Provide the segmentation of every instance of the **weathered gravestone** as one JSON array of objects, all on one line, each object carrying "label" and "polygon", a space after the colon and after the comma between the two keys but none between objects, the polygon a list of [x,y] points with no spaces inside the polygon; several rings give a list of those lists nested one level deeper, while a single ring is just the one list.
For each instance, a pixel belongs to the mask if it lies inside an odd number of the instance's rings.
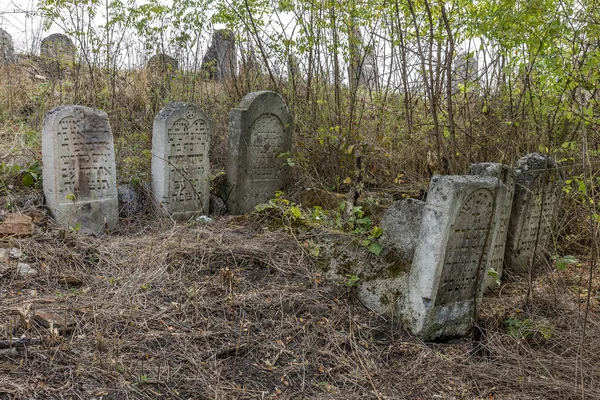
[{"label": "weathered gravestone", "polygon": [[75,46],[69,37],[63,34],[55,33],[57,34],[52,34],[42,40],[40,47],[40,54],[43,59],[67,61],[73,62],[75,60],[76,50]]},{"label": "weathered gravestone", "polygon": [[151,72],[170,72],[177,71],[179,64],[175,58],[165,54],[156,54],[148,59],[146,66]]},{"label": "weathered gravestone", "polygon": [[[473,176],[434,176],[431,181],[428,193],[427,201],[423,208],[421,224],[415,244],[413,259],[408,278],[408,291],[402,311],[405,326],[418,336],[425,340],[466,335],[471,332],[473,320],[477,315],[483,291],[483,278],[494,231],[496,207],[501,207],[506,194],[506,188],[497,178]],[[501,194],[495,197],[498,190]]]},{"label": "weathered gravestone", "polygon": [[0,30],[0,65],[6,65],[11,64],[15,62],[15,58],[13,42],[12,37],[9,33],[1,29]]},{"label": "weathered gravestone", "polygon": [[284,187],[288,176],[289,170],[284,157],[277,157],[281,154],[291,150],[292,136],[292,118],[284,101],[277,93],[269,91],[259,91],[247,95],[237,108],[231,109],[229,117],[229,143],[226,169],[227,179],[227,189],[226,198],[229,211],[234,214],[246,213],[252,211],[256,205],[266,202],[273,197],[274,193]]},{"label": "weathered gravestone", "polygon": [[469,173],[473,175],[497,177],[507,188],[506,197],[503,202],[503,206],[498,208],[496,226],[492,239],[491,248],[491,254],[488,261],[489,262],[488,269],[484,278],[484,286],[491,289],[497,287],[498,283],[501,279],[504,267],[504,256],[510,216],[511,215],[512,203],[515,190],[515,178],[514,171],[509,166],[498,163],[477,163],[470,166]]},{"label": "weathered gravestone", "polygon": [[202,68],[206,73],[208,78],[220,81],[232,78],[236,75],[237,60],[235,40],[235,35],[230,29],[221,29],[214,32],[212,39],[212,43],[208,49],[202,61]]},{"label": "weathered gravestone", "polygon": [[43,185],[47,204],[57,223],[71,227],[80,227],[83,232],[97,234],[115,228],[118,222],[118,205],[113,137],[107,114],[101,111],[77,105],[69,105],[55,108],[46,114],[42,135]]},{"label": "weathered gravestone", "polygon": [[555,160],[551,158],[538,153],[531,153],[518,160],[515,169],[515,176],[516,184],[509,225],[505,253],[505,269],[516,274],[525,272],[539,260],[544,257],[544,253],[555,218],[559,202],[562,196],[563,181]]},{"label": "weathered gravestone", "polygon": [[155,118],[153,128],[152,172],[153,192],[157,200],[174,218],[188,218],[198,213],[207,214],[209,210],[209,192],[210,186],[209,179],[210,167],[208,154],[212,129],[212,124],[201,108],[193,104],[181,102],[173,102],[160,111]]}]

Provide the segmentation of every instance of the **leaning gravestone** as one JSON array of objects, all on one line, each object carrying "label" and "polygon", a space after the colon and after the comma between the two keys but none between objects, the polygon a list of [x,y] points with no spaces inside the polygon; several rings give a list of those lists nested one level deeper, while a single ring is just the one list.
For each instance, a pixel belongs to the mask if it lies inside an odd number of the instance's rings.
[{"label": "leaning gravestone", "polygon": [[69,37],[63,34],[56,33],[48,36],[41,41],[40,54],[43,59],[67,61],[75,61],[76,48],[75,46]]},{"label": "leaning gravestone", "polygon": [[6,65],[14,63],[15,59],[13,42],[12,37],[9,33],[1,29],[0,30],[0,65]]},{"label": "leaning gravestone", "polygon": [[535,257],[542,258],[555,219],[559,201],[562,193],[563,181],[555,160],[551,158],[538,153],[531,153],[518,160],[515,170],[515,176],[516,184],[512,209],[508,230],[505,258],[506,269],[514,273],[522,273],[528,271],[530,265],[534,267]]},{"label": "leaning gravestone", "polygon": [[[471,331],[473,320],[477,315],[483,291],[483,277],[487,263],[487,259],[493,237],[496,207],[501,207],[506,193],[506,188],[497,178],[472,176],[434,176],[431,181],[426,204],[424,208],[408,281],[408,292],[404,302],[403,317],[405,325],[416,335],[425,340],[466,335]],[[502,192],[501,196],[494,196],[497,191]]]},{"label": "leaning gravestone", "polygon": [[292,118],[283,99],[277,93],[270,91],[259,91],[247,95],[237,108],[231,109],[229,117],[229,143],[226,169],[227,179],[227,189],[226,198],[229,211],[234,214],[249,213],[257,205],[265,202],[272,198],[275,192],[285,186],[289,171],[284,158],[278,155],[291,151],[292,133]]},{"label": "leaning gravestone", "polygon": [[235,35],[230,29],[221,29],[214,32],[212,39],[212,43],[208,49],[202,61],[202,68],[209,79],[213,79],[220,81],[233,78],[236,74],[237,60],[235,40]]},{"label": "leaning gravestone", "polygon": [[509,166],[498,163],[477,163],[470,166],[469,173],[473,175],[497,177],[507,188],[506,197],[503,202],[503,206],[498,208],[497,219],[495,224],[496,228],[492,239],[491,248],[491,254],[489,258],[489,264],[484,279],[484,286],[491,289],[495,288],[501,279],[504,267],[504,258],[508,227],[512,207],[512,203],[515,190],[515,178],[514,171]]},{"label": "leaning gravestone", "polygon": [[209,152],[212,124],[201,108],[193,104],[181,102],[173,102],[160,111],[154,120],[153,132],[152,171],[153,192],[158,202],[175,218],[188,218],[199,213],[208,214],[209,210],[209,191],[210,187],[209,178],[210,168],[208,151]]},{"label": "leaning gravestone", "polygon": [[107,114],[101,111],[77,105],[69,105],[55,108],[46,114],[42,135],[43,185],[47,204],[57,223],[75,228],[79,226],[84,233],[100,234],[107,230],[115,228],[118,222],[118,205],[113,137]]}]

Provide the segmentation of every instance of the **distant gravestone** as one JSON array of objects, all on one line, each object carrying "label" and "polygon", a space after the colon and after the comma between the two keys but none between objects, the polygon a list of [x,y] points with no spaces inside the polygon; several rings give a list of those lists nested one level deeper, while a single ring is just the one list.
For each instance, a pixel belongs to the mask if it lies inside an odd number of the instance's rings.
[{"label": "distant gravestone", "polygon": [[497,284],[501,279],[504,267],[504,258],[506,242],[513,198],[515,190],[515,178],[514,171],[509,166],[498,163],[479,163],[470,165],[469,173],[473,175],[497,177],[507,188],[506,197],[502,202],[503,206],[498,208],[495,233],[492,239],[491,249],[492,249],[489,259],[488,270],[485,275],[484,282],[485,287],[491,289],[497,287]]},{"label": "distant gravestone", "polygon": [[201,108],[191,103],[173,102],[160,111],[154,120],[153,132],[152,171],[153,192],[158,202],[175,218],[188,218],[199,213],[208,215],[209,209],[209,191],[210,187],[209,178],[210,171],[209,156],[210,139],[212,130],[212,124]]},{"label": "distant gravestone", "polygon": [[526,272],[535,262],[535,257],[542,258],[555,218],[562,191],[563,181],[555,160],[551,158],[538,153],[531,153],[518,160],[515,169],[515,176],[516,184],[510,220],[508,229],[507,242],[505,253],[505,266],[510,272],[519,273]]},{"label": "distant gravestone", "polygon": [[202,68],[205,72],[208,78],[220,81],[233,78],[237,72],[237,60],[235,40],[235,35],[230,29],[221,29],[214,32],[212,39],[212,43],[208,49],[202,61]]},{"label": "distant gravestone", "polygon": [[[473,319],[477,314],[483,291],[483,279],[494,231],[494,218],[499,199],[505,199],[506,187],[495,178],[474,176],[436,176],[432,178],[415,247],[413,260],[408,279],[408,293],[405,300],[403,319],[407,328],[424,340],[467,335],[472,330]],[[504,192],[503,196],[495,196],[496,191]]]},{"label": "distant gravestone", "polygon": [[247,213],[253,210],[256,205],[263,203],[272,198],[275,192],[283,188],[287,180],[289,169],[286,164],[285,159],[277,156],[291,150],[292,136],[292,118],[284,101],[277,93],[269,91],[259,91],[247,95],[237,108],[231,109],[229,117],[229,143],[226,169],[227,179],[227,193],[226,197],[228,209],[233,214]]},{"label": "distant gravestone", "polygon": [[0,66],[5,65],[11,64],[15,62],[15,58],[13,42],[12,37],[9,33],[1,29],[0,30]]},{"label": "distant gravestone", "polygon": [[67,61],[73,62],[75,60],[76,48],[71,39],[67,35],[57,33],[48,36],[41,41],[40,54],[43,59]]},{"label": "distant gravestone", "polygon": [[80,227],[84,233],[100,234],[116,227],[118,220],[118,205],[113,137],[107,114],[101,111],[77,105],[69,105],[55,108],[46,114],[42,135],[43,181],[44,193],[47,205],[58,224],[75,228]]},{"label": "distant gravestone", "polygon": [[151,71],[163,72],[167,71],[168,72],[177,71],[179,64],[175,58],[165,54],[156,54],[148,59],[146,66]]},{"label": "distant gravestone", "polygon": [[[456,94],[460,92],[460,85],[468,88],[468,84],[475,82],[478,78],[478,63],[477,59],[466,52],[463,52],[458,54],[454,60],[454,64],[453,93]],[[466,91],[472,91],[471,89]]]}]

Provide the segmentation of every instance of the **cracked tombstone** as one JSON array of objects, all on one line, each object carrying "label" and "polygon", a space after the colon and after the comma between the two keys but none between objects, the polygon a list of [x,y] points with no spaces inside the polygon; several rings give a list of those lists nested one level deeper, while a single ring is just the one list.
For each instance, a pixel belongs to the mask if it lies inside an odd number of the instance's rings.
[{"label": "cracked tombstone", "polygon": [[[477,316],[483,292],[483,279],[494,231],[496,207],[501,207],[506,195],[506,187],[497,178],[473,176],[436,176],[431,181],[426,204],[423,206],[421,226],[415,243],[413,260],[408,278],[408,291],[402,311],[402,315],[405,325],[413,334],[425,340],[465,336],[471,332],[473,321]],[[499,195],[495,196],[497,190]]]},{"label": "cracked tombstone", "polygon": [[538,153],[531,153],[518,160],[515,169],[515,179],[516,183],[511,215],[509,223],[505,253],[505,266],[508,271],[519,274],[527,272],[530,267],[535,267],[535,262],[545,256],[546,247],[556,216],[558,205],[562,197],[563,181],[555,160],[551,158]]},{"label": "cracked tombstone", "polygon": [[170,214],[175,218],[186,219],[198,214],[207,214],[209,209],[209,191],[210,187],[209,176],[210,172],[209,155],[210,140],[212,129],[212,123],[200,107],[194,104],[181,102],[173,102],[160,111],[154,119],[152,144],[152,183],[153,191],[156,201]]},{"label": "cracked tombstone", "polygon": [[226,198],[228,210],[234,214],[250,213],[256,205],[266,202],[274,196],[275,192],[284,188],[289,174],[289,167],[286,162],[286,158],[279,155],[291,151],[292,135],[292,118],[284,101],[277,93],[270,91],[261,91],[248,94],[237,107],[231,110],[229,116],[229,138],[226,170],[227,178],[227,189]]},{"label": "cracked tombstone", "polygon": [[14,63],[15,61],[14,47],[12,37],[9,33],[2,29],[0,29],[0,66]]},{"label": "cracked tombstone", "polygon": [[498,178],[507,188],[506,198],[504,199],[502,207],[498,208],[497,219],[495,224],[496,228],[492,239],[491,248],[491,254],[488,261],[489,263],[484,279],[484,287],[491,289],[496,288],[501,280],[504,268],[504,259],[508,228],[511,213],[513,197],[515,190],[515,175],[513,170],[509,166],[499,163],[477,163],[470,166],[468,174],[482,176],[489,176]]},{"label": "cracked tombstone", "polygon": [[113,137],[107,114],[102,111],[77,105],[55,107],[46,114],[42,134],[43,186],[47,205],[58,224],[81,230],[86,233],[99,234],[115,228],[118,222],[118,205]]}]

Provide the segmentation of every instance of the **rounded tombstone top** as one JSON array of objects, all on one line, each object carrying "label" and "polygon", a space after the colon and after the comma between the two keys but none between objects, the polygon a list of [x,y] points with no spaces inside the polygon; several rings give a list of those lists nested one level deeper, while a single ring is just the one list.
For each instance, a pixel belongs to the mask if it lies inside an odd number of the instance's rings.
[{"label": "rounded tombstone top", "polygon": [[205,119],[207,118],[205,114],[201,108],[195,104],[178,101],[172,102],[159,111],[154,120],[167,120],[175,115],[178,118],[184,117],[190,120],[194,119],[198,117]]},{"label": "rounded tombstone top", "polygon": [[158,53],[149,58],[146,64],[146,68],[153,70],[164,71],[176,71],[178,68],[178,60],[168,55],[162,53]]},{"label": "rounded tombstone top", "polygon": [[54,59],[75,59],[76,48],[71,39],[66,35],[60,33],[56,33],[48,36],[41,41],[40,54],[43,57]]},{"label": "rounded tombstone top", "polygon": [[213,39],[214,37],[216,41],[234,41],[235,37],[233,31],[227,28],[223,28],[225,29],[218,29],[214,31]]},{"label": "rounded tombstone top", "polygon": [[3,65],[13,63],[15,60],[14,53],[14,49],[12,37],[10,34],[2,29],[0,29],[0,65]]}]

